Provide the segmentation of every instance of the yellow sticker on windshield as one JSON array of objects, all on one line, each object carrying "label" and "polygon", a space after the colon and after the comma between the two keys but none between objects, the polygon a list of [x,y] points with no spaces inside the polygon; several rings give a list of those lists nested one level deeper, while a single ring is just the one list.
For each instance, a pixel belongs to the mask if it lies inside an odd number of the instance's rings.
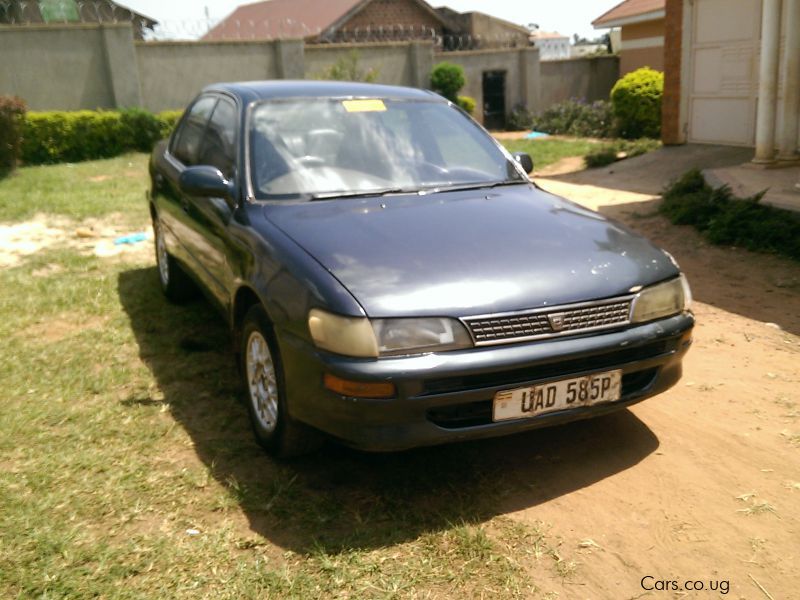
[{"label": "yellow sticker on windshield", "polygon": [[386,111],[386,107],[383,101],[379,99],[360,99],[356,100],[345,100],[341,102],[347,112],[381,112]]}]

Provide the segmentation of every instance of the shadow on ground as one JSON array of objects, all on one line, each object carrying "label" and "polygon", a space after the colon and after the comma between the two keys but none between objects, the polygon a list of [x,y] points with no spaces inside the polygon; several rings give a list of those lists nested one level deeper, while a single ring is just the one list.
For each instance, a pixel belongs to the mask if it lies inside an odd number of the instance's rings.
[{"label": "shadow on ground", "polygon": [[[387,454],[367,454],[330,444],[316,455],[287,463],[271,460],[254,442],[240,394],[237,374],[225,325],[210,306],[201,300],[179,308],[166,303],[158,288],[155,267],[122,272],[118,281],[119,296],[138,343],[140,356],[157,379],[173,417],[190,435],[199,458],[238,501],[253,531],[279,546],[299,552],[321,549],[331,553],[353,548],[375,548],[413,539],[425,532],[435,531],[460,523],[480,523],[496,515],[531,507],[587,486],[634,466],[658,447],[658,440],[645,424],[627,410],[596,419],[506,438]],[[145,404],[153,400],[132,398],[125,404]]]}]

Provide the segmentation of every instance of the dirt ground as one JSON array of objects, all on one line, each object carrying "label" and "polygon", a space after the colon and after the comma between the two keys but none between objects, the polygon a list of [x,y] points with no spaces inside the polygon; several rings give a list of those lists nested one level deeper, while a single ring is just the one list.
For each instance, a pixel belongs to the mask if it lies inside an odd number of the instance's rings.
[{"label": "dirt ground", "polygon": [[[707,598],[786,599],[800,597],[800,365],[800,264],[781,258],[708,245],[691,227],[674,227],[656,213],[660,181],[643,182],[629,172],[623,182],[615,185],[613,170],[572,173],[581,163],[571,159],[544,172],[536,181],[543,188],[582,203],[626,224],[673,254],[686,273],[693,288],[697,321],[694,343],[684,363],[684,379],[669,392],[611,416],[507,439],[481,442],[478,466],[502,471],[521,481],[492,513],[540,527],[544,522],[550,536],[559,539],[563,566],[559,574],[546,562],[531,558],[526,564],[542,598],[561,599]],[[43,247],[74,246],[87,253],[140,253],[152,258],[152,241],[129,246],[113,246],[117,232],[106,223],[50,222],[42,216],[26,224],[0,229],[0,266],[8,266]],[[260,532],[257,522],[242,515],[235,527]],[[356,465],[371,464],[367,458],[349,460]],[[215,512],[208,519],[223,519]]]},{"label": "dirt ground", "polygon": [[[692,283],[697,321],[693,346],[684,364],[684,378],[675,388],[585,432],[590,444],[596,440],[599,456],[563,457],[547,470],[543,503],[513,513],[514,519],[554,523],[567,548],[578,548],[574,577],[561,580],[542,572],[538,581],[561,598],[718,597],[779,599],[800,597],[800,417],[800,265],[775,257],[708,245],[692,228],[673,226],[656,213],[657,196],[587,184],[587,172],[569,176],[570,164],[551,170],[553,179],[537,179],[540,187],[591,206],[642,233],[674,255]],[[598,466],[608,473],[592,474]],[[604,186],[612,183],[597,177]]]}]

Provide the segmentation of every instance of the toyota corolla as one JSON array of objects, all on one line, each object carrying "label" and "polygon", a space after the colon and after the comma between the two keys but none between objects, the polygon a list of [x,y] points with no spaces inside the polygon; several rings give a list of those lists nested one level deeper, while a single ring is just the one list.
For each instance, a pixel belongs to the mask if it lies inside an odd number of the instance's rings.
[{"label": "toyota corolla", "polygon": [[231,329],[255,436],[271,453],[286,456],[307,452],[326,436],[366,450],[390,450],[509,434],[608,413],[663,392],[678,381],[694,323],[689,288],[676,262],[666,253],[611,219],[542,190],[527,177],[533,168],[528,154],[509,154],[481,126],[448,101],[426,90],[352,83],[274,81],[214,85],[204,89],[189,106],[171,137],[155,149],[150,164],[152,187],[149,195],[160,284],[168,298],[180,302],[199,288],[221,312]]}]

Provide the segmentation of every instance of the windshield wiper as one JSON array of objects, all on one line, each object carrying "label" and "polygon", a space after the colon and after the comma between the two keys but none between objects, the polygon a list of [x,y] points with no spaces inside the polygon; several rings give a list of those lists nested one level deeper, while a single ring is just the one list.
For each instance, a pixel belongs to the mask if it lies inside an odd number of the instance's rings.
[{"label": "windshield wiper", "polygon": [[329,192],[310,194],[309,196],[310,200],[322,200],[343,198],[366,197],[373,197],[382,196],[390,194],[412,194],[419,193],[420,190],[413,188],[396,187],[392,188],[385,188],[372,190],[349,192],[345,191],[339,192]]},{"label": "windshield wiper", "polygon": [[426,193],[435,193],[466,190],[489,189],[501,186],[523,184],[528,182],[521,180],[500,180],[502,181],[488,182],[477,182],[444,186],[434,186],[429,189],[425,189]]}]

